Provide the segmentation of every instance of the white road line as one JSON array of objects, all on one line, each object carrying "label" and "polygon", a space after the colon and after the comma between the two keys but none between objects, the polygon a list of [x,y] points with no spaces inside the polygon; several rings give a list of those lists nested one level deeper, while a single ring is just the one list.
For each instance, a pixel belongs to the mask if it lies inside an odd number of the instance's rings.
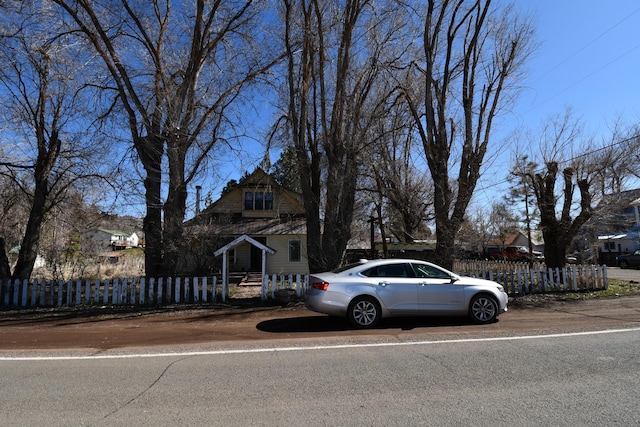
[{"label": "white road line", "polygon": [[640,331],[640,327],[624,329],[615,329],[596,331],[539,335],[480,338],[427,341],[390,342],[381,343],[347,344],[307,346],[270,347],[264,348],[197,351],[173,352],[143,353],[119,354],[107,354],[76,356],[71,355],[65,356],[0,356],[0,361],[63,361],[86,360],[124,359],[147,358],[201,356],[261,353],[303,351],[312,351],[338,349],[372,348],[381,347],[410,346],[464,343],[511,341],[569,337],[636,332]]}]

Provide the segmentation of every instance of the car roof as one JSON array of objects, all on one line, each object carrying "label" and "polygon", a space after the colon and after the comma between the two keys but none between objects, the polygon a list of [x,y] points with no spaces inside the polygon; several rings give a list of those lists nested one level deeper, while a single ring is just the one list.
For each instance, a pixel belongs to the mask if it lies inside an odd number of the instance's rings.
[{"label": "car roof", "polygon": [[370,260],[362,259],[355,263],[340,268],[333,271],[341,273],[345,272],[349,272],[354,269],[358,271],[362,269],[373,267],[380,265],[396,264],[403,263],[417,263],[429,265],[433,265],[434,267],[443,268],[434,264],[421,260],[414,259],[392,258],[386,259],[380,259]]}]

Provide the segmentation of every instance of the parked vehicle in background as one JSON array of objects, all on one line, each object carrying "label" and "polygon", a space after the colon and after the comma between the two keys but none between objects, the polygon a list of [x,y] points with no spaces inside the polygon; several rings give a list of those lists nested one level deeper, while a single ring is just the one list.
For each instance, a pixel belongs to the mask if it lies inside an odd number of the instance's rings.
[{"label": "parked vehicle in background", "polygon": [[369,261],[364,260],[333,271],[311,275],[309,282],[310,286],[305,296],[305,304],[310,310],[335,316],[347,317],[353,325],[359,328],[367,328],[375,326],[381,318],[394,316],[467,315],[477,323],[484,324],[494,322],[499,314],[506,311],[508,298],[503,286],[493,281],[460,276],[431,263],[409,259],[382,259]]},{"label": "parked vehicle in background", "polygon": [[640,249],[632,253],[623,255],[616,256],[617,265],[621,268],[627,268],[631,267],[636,268],[640,268]]},{"label": "parked vehicle in background", "polygon": [[566,256],[565,260],[567,264],[579,264],[578,258],[572,255],[567,255],[569,256]]},{"label": "parked vehicle in background", "polygon": [[537,251],[529,252],[528,248],[521,246],[507,246],[502,250],[491,253],[491,259],[497,259],[515,261],[527,262],[531,260],[538,262],[544,262],[544,257],[542,253]]}]

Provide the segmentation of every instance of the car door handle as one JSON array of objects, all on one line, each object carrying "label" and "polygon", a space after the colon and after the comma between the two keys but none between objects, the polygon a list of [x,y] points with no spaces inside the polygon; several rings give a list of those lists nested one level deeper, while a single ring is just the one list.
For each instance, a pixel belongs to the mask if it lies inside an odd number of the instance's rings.
[{"label": "car door handle", "polygon": [[379,285],[383,287],[386,287],[389,283],[385,281],[381,281],[380,283],[379,281]]}]

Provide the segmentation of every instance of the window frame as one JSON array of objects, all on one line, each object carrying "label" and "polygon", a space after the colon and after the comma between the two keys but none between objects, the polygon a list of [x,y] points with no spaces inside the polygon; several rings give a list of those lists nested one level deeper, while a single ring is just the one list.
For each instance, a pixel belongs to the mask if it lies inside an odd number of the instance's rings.
[{"label": "window frame", "polygon": [[265,189],[266,190],[259,190],[257,189],[251,190],[248,189],[243,192],[243,211],[269,211],[273,210],[273,206],[274,196],[273,191]]},{"label": "window frame", "polygon": [[[302,243],[301,239],[288,239],[288,263],[302,262]],[[296,255],[298,256],[291,256]]]}]

